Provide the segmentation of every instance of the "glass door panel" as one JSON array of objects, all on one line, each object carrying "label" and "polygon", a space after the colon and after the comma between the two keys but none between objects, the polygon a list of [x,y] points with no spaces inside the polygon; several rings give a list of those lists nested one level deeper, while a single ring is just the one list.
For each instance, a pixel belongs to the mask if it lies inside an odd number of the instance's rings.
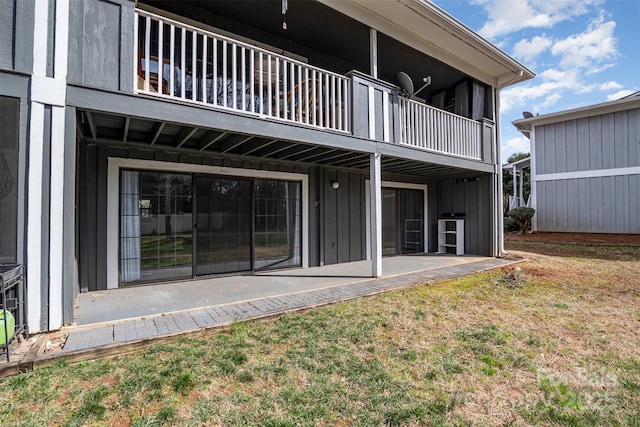
[{"label": "glass door panel", "polygon": [[423,235],[424,203],[424,191],[420,190],[402,189],[399,190],[400,216],[402,231],[402,253],[414,253],[423,251],[424,241]]},{"label": "glass door panel", "polygon": [[120,277],[122,283],[130,283],[192,277],[192,179],[190,175],[134,171],[121,171],[120,244]]},{"label": "glass door panel", "polygon": [[243,271],[251,270],[251,250],[252,184],[250,180],[217,177],[206,175],[196,175],[196,275],[202,275]]},{"label": "glass door panel", "polygon": [[299,182],[256,180],[254,187],[254,227],[255,231],[254,246],[254,270],[297,266],[301,265],[301,186]]},{"label": "glass door panel", "polygon": [[382,188],[382,231],[383,255],[393,255],[398,253],[398,241],[397,236],[398,232],[397,219],[397,193],[396,189],[388,188]]}]

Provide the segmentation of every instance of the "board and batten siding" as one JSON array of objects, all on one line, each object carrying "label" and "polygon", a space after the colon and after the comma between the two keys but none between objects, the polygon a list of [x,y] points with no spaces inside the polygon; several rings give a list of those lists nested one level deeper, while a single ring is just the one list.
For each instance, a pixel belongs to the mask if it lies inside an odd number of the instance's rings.
[{"label": "board and batten siding", "polygon": [[532,177],[535,187],[536,229],[542,231],[590,232],[597,233],[640,233],[640,108],[628,110],[537,126],[535,130],[534,154],[536,170]]},{"label": "board and batten siding", "polygon": [[535,126],[535,144],[536,174],[541,175],[545,174],[597,170],[640,166],[640,108],[539,126]]},{"label": "board and batten siding", "polygon": [[[365,237],[365,207],[364,188],[366,175],[360,172],[295,165],[266,161],[230,159],[155,149],[145,149],[118,144],[97,143],[80,140],[78,144],[78,224],[80,239],[78,243],[77,254],[79,262],[79,283],[81,292],[107,290],[107,194],[108,162],[111,157],[211,166],[304,174],[309,176],[309,223],[308,244],[309,266],[315,266],[362,260],[366,258]],[[331,181],[338,181],[341,187],[336,190],[331,187]]]}]

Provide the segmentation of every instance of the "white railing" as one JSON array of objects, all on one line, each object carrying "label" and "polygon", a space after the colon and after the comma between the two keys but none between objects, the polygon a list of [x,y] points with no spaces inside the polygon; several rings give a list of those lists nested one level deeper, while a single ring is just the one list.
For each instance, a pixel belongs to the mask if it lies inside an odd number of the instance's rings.
[{"label": "white railing", "polygon": [[297,60],[228,37],[191,26],[141,10],[137,10],[134,25],[137,40],[134,49],[134,79],[136,92],[194,103],[224,108],[329,129],[348,132],[350,128],[348,115],[349,81],[346,77],[314,67]]},{"label": "white railing", "polygon": [[461,156],[481,160],[482,158],[482,123],[459,116],[419,102],[400,97],[399,101],[400,143],[432,151]]}]

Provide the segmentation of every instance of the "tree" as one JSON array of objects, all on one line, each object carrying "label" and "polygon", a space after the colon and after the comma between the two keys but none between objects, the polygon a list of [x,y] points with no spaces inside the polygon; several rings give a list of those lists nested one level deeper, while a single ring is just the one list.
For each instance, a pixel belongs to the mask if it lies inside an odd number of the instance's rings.
[{"label": "tree", "polygon": [[[506,195],[513,195],[513,178],[512,171],[503,169],[502,173],[503,185],[503,193],[506,197]],[[530,180],[530,167],[523,170],[524,175],[523,178],[523,190],[525,202],[529,198],[531,191]],[[505,164],[513,163],[514,162],[528,157],[531,155],[528,153],[513,153],[507,160]],[[508,197],[505,199],[508,200]],[[518,190],[519,193],[519,187]]]}]

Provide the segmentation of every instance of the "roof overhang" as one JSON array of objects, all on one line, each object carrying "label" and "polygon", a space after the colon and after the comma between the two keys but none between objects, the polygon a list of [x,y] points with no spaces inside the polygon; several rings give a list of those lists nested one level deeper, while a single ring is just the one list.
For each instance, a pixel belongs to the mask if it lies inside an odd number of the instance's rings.
[{"label": "roof overhang", "polygon": [[613,113],[632,109],[636,108],[640,108],[640,93],[620,99],[616,100],[584,107],[576,108],[554,113],[515,120],[512,123],[520,132],[529,138],[531,130],[535,126],[542,125],[583,118],[597,115]]},{"label": "roof overhang", "polygon": [[497,88],[501,88],[533,78],[536,74],[428,0],[318,0],[328,6],[359,21],[459,70],[476,79]]},{"label": "roof overhang", "polygon": [[530,168],[530,157],[527,157],[511,163],[506,164],[502,166],[502,169],[509,170],[513,170],[515,166],[516,171],[520,171],[526,168]]}]

